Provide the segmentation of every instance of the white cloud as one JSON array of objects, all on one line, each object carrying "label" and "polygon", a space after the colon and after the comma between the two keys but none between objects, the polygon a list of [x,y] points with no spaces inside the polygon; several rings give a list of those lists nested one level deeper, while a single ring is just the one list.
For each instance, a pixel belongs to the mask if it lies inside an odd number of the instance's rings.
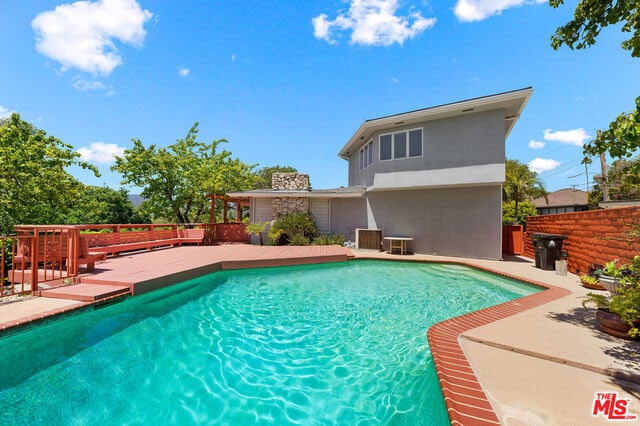
[{"label": "white cloud", "polygon": [[179,67],[178,68],[178,73],[180,77],[185,77],[189,76],[190,72],[191,71],[187,68],[181,66]]},{"label": "white cloud", "polygon": [[391,77],[390,81],[395,84],[399,84],[400,82],[400,80],[396,77]]},{"label": "white cloud", "polygon": [[454,7],[454,13],[458,19],[463,22],[469,22],[480,21],[494,15],[498,15],[504,10],[529,4],[537,4],[544,3],[548,0],[458,0]]},{"label": "white cloud", "polygon": [[537,173],[540,173],[552,170],[558,167],[561,163],[555,160],[551,159],[536,158],[529,162],[528,165],[529,169]]},{"label": "white cloud", "polygon": [[434,25],[436,18],[424,18],[420,12],[414,11],[407,16],[401,16],[395,15],[399,8],[398,0],[352,0],[348,11],[338,15],[334,20],[330,20],[326,14],[322,14],[312,19],[314,30],[314,36],[319,39],[324,40],[332,44],[336,43],[334,36],[337,32],[351,31],[351,43],[362,45],[387,46],[397,43],[402,45],[405,40],[415,37]]},{"label": "white cloud", "polygon": [[234,62],[236,61],[236,55],[235,53],[231,55],[231,61]]},{"label": "white cloud", "polygon": [[93,2],[89,1],[81,1],[57,6],[54,10],[41,13],[31,23],[36,35],[36,50],[61,64],[63,71],[73,68],[90,73],[106,75],[110,74],[114,68],[122,64],[122,59],[114,42],[115,40],[138,47],[142,47],[145,36],[144,23],[154,15],[150,12],[142,9],[136,0],[98,0]]},{"label": "white cloud", "polygon": [[11,116],[13,112],[2,106],[0,106],[0,119],[7,118]]},{"label": "white cloud", "polygon": [[545,142],[533,140],[531,140],[528,145],[530,149],[540,149],[544,148],[545,144]]},{"label": "white cloud", "polygon": [[592,137],[582,128],[572,130],[564,131],[554,131],[550,129],[544,130],[544,139],[550,141],[555,141],[563,144],[567,144],[574,145],[582,147],[586,141]]},{"label": "white cloud", "polygon": [[115,161],[115,157],[124,155],[124,148],[114,144],[110,144],[102,142],[92,142],[89,148],[84,147],[77,150],[77,152],[81,155],[81,159],[88,162],[92,162],[98,164],[110,164]]}]

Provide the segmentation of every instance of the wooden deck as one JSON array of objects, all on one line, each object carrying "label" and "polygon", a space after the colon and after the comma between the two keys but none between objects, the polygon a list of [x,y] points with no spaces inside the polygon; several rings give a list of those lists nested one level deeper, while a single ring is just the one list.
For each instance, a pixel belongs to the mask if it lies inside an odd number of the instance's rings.
[{"label": "wooden deck", "polygon": [[354,256],[348,248],[337,246],[260,246],[240,244],[213,246],[195,246],[177,247],[122,255],[96,263],[95,270],[79,275],[79,283],[41,291],[40,295],[44,297],[60,298],[84,301],[94,301],[120,294],[140,294],[213,272],[221,270],[320,263],[344,261]]}]

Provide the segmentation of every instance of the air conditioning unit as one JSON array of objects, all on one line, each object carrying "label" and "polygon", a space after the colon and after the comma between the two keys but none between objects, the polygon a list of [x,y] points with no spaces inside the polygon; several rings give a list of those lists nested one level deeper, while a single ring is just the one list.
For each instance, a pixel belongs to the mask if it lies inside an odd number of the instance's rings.
[{"label": "air conditioning unit", "polygon": [[381,229],[365,229],[357,228],[355,233],[356,235],[356,249],[368,249],[372,250],[383,251],[383,237]]}]

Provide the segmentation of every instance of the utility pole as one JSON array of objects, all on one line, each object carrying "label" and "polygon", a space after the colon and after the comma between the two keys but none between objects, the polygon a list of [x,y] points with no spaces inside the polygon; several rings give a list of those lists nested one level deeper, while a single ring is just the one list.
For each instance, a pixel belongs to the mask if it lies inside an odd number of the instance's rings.
[{"label": "utility pole", "polygon": [[601,166],[602,174],[602,185],[603,197],[603,201],[609,201],[608,188],[608,182],[607,167],[606,163],[605,154],[601,152],[600,157]]},{"label": "utility pole", "polygon": [[[601,171],[602,181],[602,185],[603,201],[609,201],[608,186],[608,180],[606,160],[604,152],[600,154]],[[596,139],[601,141],[601,131],[598,129]]]}]

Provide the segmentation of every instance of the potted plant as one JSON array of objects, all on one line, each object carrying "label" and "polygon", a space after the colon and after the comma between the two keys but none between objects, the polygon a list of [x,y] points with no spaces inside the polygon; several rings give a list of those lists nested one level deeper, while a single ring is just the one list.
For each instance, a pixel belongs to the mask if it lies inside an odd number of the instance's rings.
[{"label": "potted plant", "polygon": [[607,290],[600,283],[598,278],[597,277],[585,274],[586,275],[580,275],[580,277],[579,277],[583,287],[588,288],[594,290],[603,290],[601,291]]},{"label": "potted plant", "polygon": [[599,278],[602,274],[602,266],[595,264],[591,264],[587,273],[582,275],[579,277],[583,287],[588,288],[594,290],[606,290],[599,281]]},{"label": "potted plant", "polygon": [[607,333],[618,337],[629,338],[636,338],[640,337],[640,256],[635,256],[632,264],[627,266],[619,277],[620,284],[615,293],[608,297],[602,294],[588,293],[583,300],[583,306],[594,305],[597,309],[596,314],[596,318],[601,330]]},{"label": "potted plant", "polygon": [[620,285],[621,279],[623,275],[623,270],[627,267],[624,265],[618,265],[618,259],[610,261],[605,264],[602,270],[602,273],[599,277],[599,281],[604,288],[612,293],[616,293]]}]

